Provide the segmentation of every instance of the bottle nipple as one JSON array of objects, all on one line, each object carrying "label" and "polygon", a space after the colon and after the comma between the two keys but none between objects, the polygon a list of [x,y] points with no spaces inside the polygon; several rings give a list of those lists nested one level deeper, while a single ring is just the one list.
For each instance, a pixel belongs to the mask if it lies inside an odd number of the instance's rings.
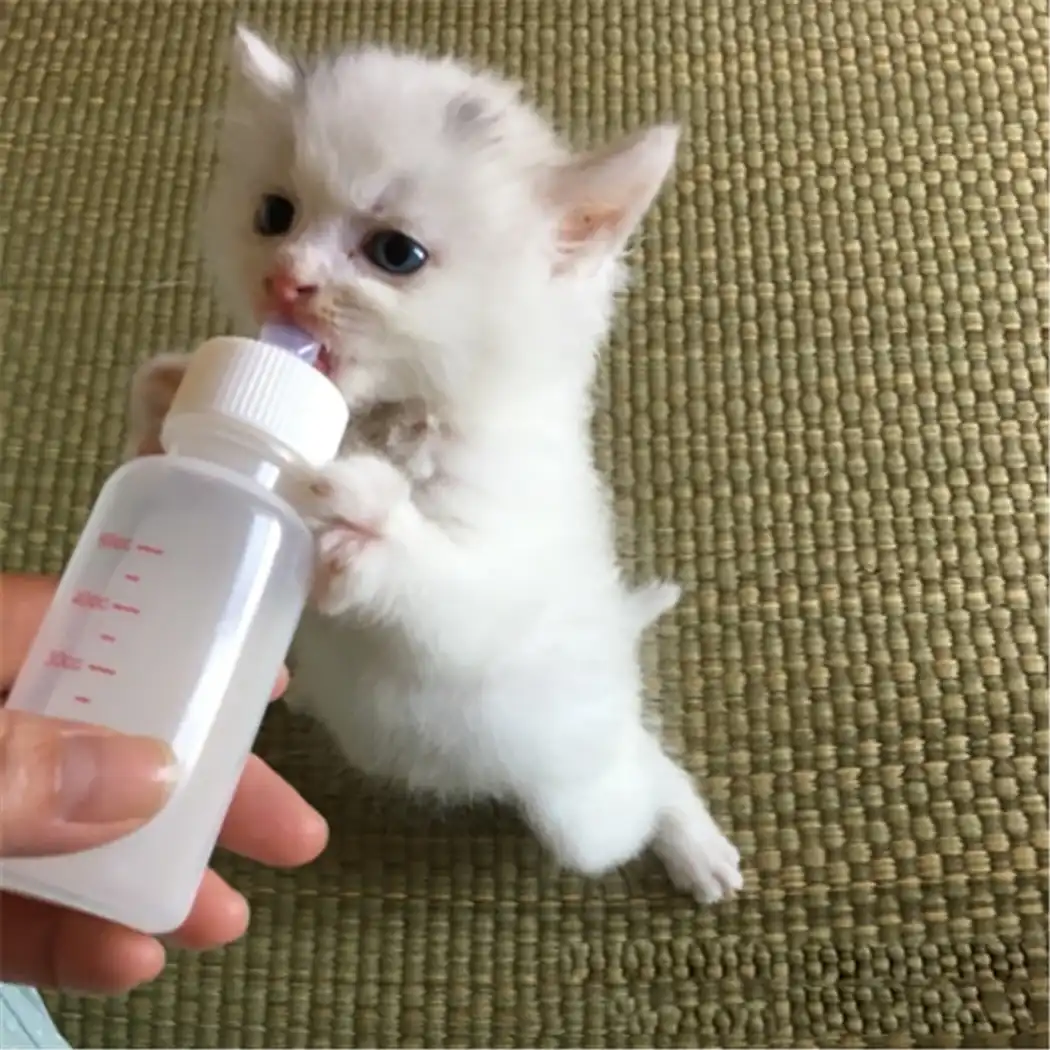
[{"label": "bottle nipple", "polygon": [[263,324],[258,336],[259,341],[287,351],[311,366],[315,366],[322,348],[321,343],[312,335],[292,325],[273,322]]}]

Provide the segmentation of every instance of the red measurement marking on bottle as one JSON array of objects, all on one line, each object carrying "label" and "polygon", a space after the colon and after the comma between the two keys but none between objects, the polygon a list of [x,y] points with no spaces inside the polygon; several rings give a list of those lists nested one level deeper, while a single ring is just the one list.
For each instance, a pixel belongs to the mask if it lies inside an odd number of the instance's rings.
[{"label": "red measurement marking on bottle", "polygon": [[138,607],[120,602],[114,602],[112,605],[113,610],[120,612],[128,613],[134,615],[139,615],[141,611]]},{"label": "red measurement marking on bottle", "polygon": [[73,698],[75,702],[80,703],[86,704],[91,702],[89,698],[81,695],[77,695]]},{"label": "red measurement marking on bottle", "polygon": [[146,544],[138,543],[140,544],[136,544],[136,550],[142,553],[153,555],[161,555],[165,552],[161,548]]},{"label": "red measurement marking on bottle", "polygon": [[116,637],[113,635],[108,633],[104,633],[100,635],[101,640],[108,643],[113,643],[116,641]]},{"label": "red measurement marking on bottle", "polygon": [[45,662],[45,666],[49,668],[74,671],[80,670],[83,664],[82,659],[66,651],[57,649],[51,651],[48,655]]},{"label": "red measurement marking on bottle", "polygon": [[100,535],[98,544],[101,549],[125,551],[130,551],[132,546],[132,538],[111,532],[107,532]]},{"label": "red measurement marking on bottle", "polygon": [[139,582],[141,578],[139,575],[131,573],[127,573],[123,575],[125,579],[131,582]]},{"label": "red measurement marking on bottle", "polygon": [[88,590],[80,590],[75,593],[72,600],[74,605],[85,609],[99,611],[109,608],[109,601],[104,595]]},{"label": "red measurement marking on bottle", "polygon": [[88,670],[92,672],[103,674],[109,676],[113,676],[116,674],[116,670],[107,666],[93,663],[88,665]]}]

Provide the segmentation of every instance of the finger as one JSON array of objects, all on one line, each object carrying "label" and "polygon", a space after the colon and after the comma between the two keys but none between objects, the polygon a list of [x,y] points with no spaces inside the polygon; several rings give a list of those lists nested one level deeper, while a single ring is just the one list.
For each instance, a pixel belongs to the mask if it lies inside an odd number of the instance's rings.
[{"label": "finger", "polygon": [[286,667],[282,667],[279,673],[277,681],[271,694],[271,700],[275,700],[282,696],[287,689],[289,682],[289,673]]},{"label": "finger", "polygon": [[79,850],[119,838],[156,813],[166,801],[176,770],[170,750],[159,741],[148,738],[122,736],[99,727],[0,709],[0,856],[43,855]]},{"label": "finger", "polygon": [[58,581],[50,577],[6,574],[0,576],[0,691],[7,692],[13,683],[54,595]]},{"label": "finger", "polygon": [[205,875],[188,918],[179,929],[164,939],[180,947],[192,950],[205,950],[225,945],[243,936],[247,928],[249,919],[249,908],[245,898],[231,887],[214,871],[208,870]]},{"label": "finger", "polygon": [[165,949],[156,939],[95,917],[9,894],[0,894],[0,979],[32,986],[93,994],[121,994],[157,976],[165,964]]},{"label": "finger", "polygon": [[310,862],[323,851],[328,839],[328,827],[323,817],[312,807],[284,780],[257,756],[251,755],[248,761],[226,818],[219,842],[225,848],[261,863],[277,867],[293,867]]}]

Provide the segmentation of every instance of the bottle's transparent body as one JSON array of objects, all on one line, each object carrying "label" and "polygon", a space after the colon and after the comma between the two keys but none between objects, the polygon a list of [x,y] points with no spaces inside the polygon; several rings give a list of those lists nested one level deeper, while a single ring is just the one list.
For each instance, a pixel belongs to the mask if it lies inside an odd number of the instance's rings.
[{"label": "bottle's transparent body", "polygon": [[168,455],[135,460],[119,469],[104,487],[61,582],[54,601],[8,702],[9,708],[104,725],[126,733],[156,736],[171,744],[180,767],[180,779],[163,811],[139,830],[109,845],[61,857],[8,859],[0,864],[2,888],[47,899],[151,933],[171,931],[187,917],[308,594],[313,545],[307,527],[278,493],[282,465],[261,445],[237,436],[215,434],[179,441]]}]

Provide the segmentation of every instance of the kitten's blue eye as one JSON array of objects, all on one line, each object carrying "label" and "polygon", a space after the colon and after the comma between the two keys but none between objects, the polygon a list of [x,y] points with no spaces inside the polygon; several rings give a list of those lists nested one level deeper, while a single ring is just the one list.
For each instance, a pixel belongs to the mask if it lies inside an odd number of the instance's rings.
[{"label": "kitten's blue eye", "polygon": [[428,254],[425,248],[407,235],[396,230],[382,230],[374,233],[363,243],[362,250],[366,257],[379,269],[396,276],[404,276],[412,274],[420,270],[428,260]]},{"label": "kitten's blue eye", "polygon": [[293,225],[296,213],[295,205],[287,198],[278,194],[268,194],[263,197],[254,217],[254,228],[256,233],[264,237],[276,237],[287,233]]}]

